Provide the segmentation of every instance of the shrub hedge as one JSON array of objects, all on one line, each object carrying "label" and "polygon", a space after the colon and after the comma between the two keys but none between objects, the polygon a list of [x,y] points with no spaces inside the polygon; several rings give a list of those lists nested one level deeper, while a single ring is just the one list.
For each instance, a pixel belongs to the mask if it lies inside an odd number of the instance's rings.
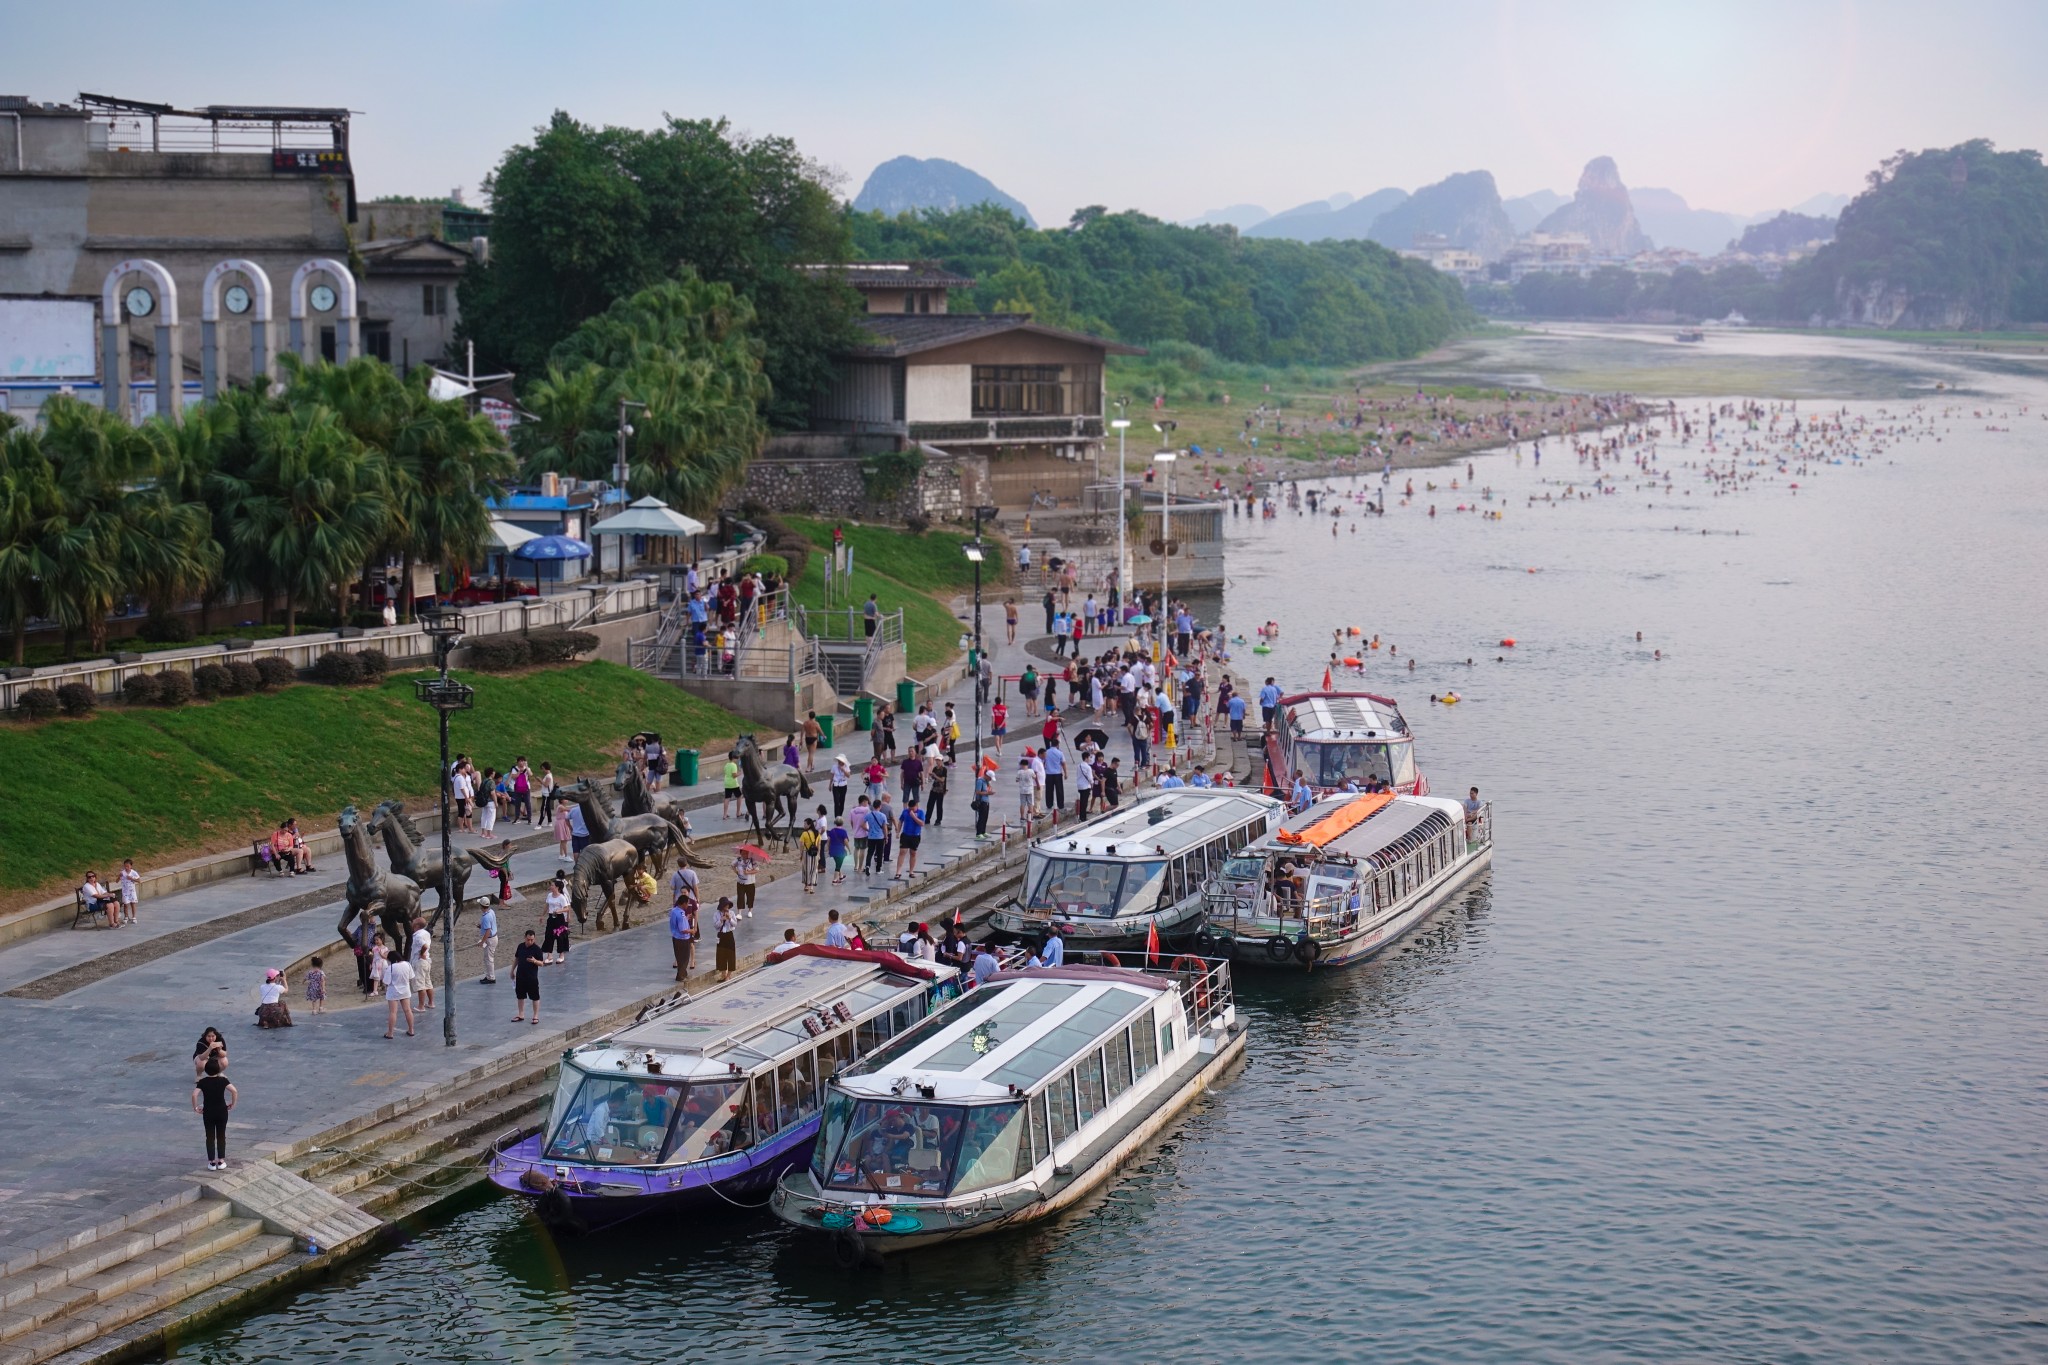
[{"label": "shrub hedge", "polygon": [[244,694],[260,691],[264,683],[261,672],[252,661],[237,658],[225,666],[231,682],[229,691],[235,694]]},{"label": "shrub hedge", "polygon": [[93,688],[86,684],[75,682],[64,685],[57,689],[57,695],[61,709],[66,716],[87,716],[96,709],[99,700]]},{"label": "shrub hedge", "polygon": [[32,720],[41,721],[56,715],[60,708],[60,703],[56,692],[46,687],[36,687],[21,693],[18,698],[18,708]]},{"label": "shrub hedge", "polygon": [[195,689],[194,679],[190,674],[174,669],[168,669],[158,674],[158,702],[166,706],[179,706],[192,699]]},{"label": "shrub hedge", "polygon": [[355,654],[336,650],[322,654],[315,663],[311,671],[315,680],[332,685],[349,685],[363,682],[363,668]]},{"label": "shrub hedge", "polygon": [[159,674],[141,673],[130,677],[124,682],[122,690],[125,700],[132,705],[147,705],[156,702],[160,693]]},{"label": "shrub hedge", "polygon": [[291,685],[298,680],[297,670],[283,657],[272,655],[255,660],[254,666],[259,676],[259,690],[268,691]]},{"label": "shrub hedge", "polygon": [[380,649],[370,648],[356,652],[353,657],[358,661],[365,682],[379,682],[388,671],[389,663],[388,655]]},{"label": "shrub hedge", "polygon": [[202,698],[208,699],[231,694],[237,690],[232,675],[227,667],[217,664],[204,664],[194,671],[194,683],[197,694]]}]

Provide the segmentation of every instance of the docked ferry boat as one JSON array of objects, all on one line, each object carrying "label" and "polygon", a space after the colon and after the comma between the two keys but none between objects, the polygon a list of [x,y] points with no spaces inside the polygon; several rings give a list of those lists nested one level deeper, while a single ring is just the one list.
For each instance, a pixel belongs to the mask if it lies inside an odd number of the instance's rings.
[{"label": "docked ferry boat", "polygon": [[770,1202],[776,1217],[831,1240],[836,1258],[848,1266],[878,1255],[1025,1225],[1057,1214],[1109,1180],[1118,1166],[1169,1125],[1244,1052],[1245,1036],[1232,1001],[1229,966],[1184,956],[1163,970],[1075,964],[1001,972],[829,1083],[824,1135],[806,1169],[784,1176]]},{"label": "docked ferry boat", "polygon": [[934,1006],[958,994],[957,971],[949,965],[907,961],[895,955],[806,944],[693,998],[682,996],[648,1010],[632,1026],[564,1053],[554,1101],[541,1132],[494,1148],[488,1177],[500,1188],[535,1200],[544,1222],[572,1228],[608,1225],[661,1207],[761,1201],[781,1174],[808,1161],[819,1129],[822,1080],[925,1019]]},{"label": "docked ferry boat", "polygon": [[1483,803],[1470,815],[1460,802],[1439,798],[1354,793],[1319,801],[1234,857],[1209,888],[1204,949],[1250,964],[1343,965],[1368,959],[1399,938],[1491,864],[1490,806]]},{"label": "docked ferry boat", "polygon": [[1393,698],[1362,692],[1316,691],[1281,696],[1274,725],[1269,727],[1265,741],[1266,789],[1286,797],[1292,790],[1296,773],[1301,774],[1317,797],[1341,790],[1351,781],[1362,787],[1374,777],[1402,795],[1426,795],[1430,789],[1414,758],[1412,732]]},{"label": "docked ferry boat", "polygon": [[1020,894],[994,912],[990,924],[996,935],[1036,940],[1056,927],[1070,950],[1116,952],[1146,949],[1155,930],[1161,947],[1188,946],[1201,926],[1204,887],[1236,851],[1268,833],[1284,813],[1284,803],[1251,789],[1182,787],[1160,791],[1133,804],[1039,838],[1030,847]]}]

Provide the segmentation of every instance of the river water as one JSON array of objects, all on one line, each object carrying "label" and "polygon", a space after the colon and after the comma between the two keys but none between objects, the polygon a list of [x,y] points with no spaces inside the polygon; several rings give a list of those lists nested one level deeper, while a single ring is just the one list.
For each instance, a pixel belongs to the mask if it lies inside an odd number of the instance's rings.
[{"label": "river water", "polygon": [[2048,1357],[2047,934],[2038,829],[2048,777],[2042,632],[2048,625],[2048,378],[2022,364],[1866,342],[1718,333],[1701,349],[1615,328],[1485,341],[1404,372],[1425,382],[1517,382],[1671,395],[1799,396],[1802,414],[1944,412],[1928,437],[1898,441],[1866,460],[1761,478],[1721,497],[1666,444],[1670,486],[1578,499],[1590,476],[1559,443],[1473,461],[1503,520],[1453,513],[1452,470],[1415,471],[1416,502],[1332,538],[1325,518],[1233,522],[1225,616],[1234,629],[1277,619],[1281,646],[1243,671],[1319,680],[1332,629],[1356,624],[1386,641],[1366,677],[1403,700],[1436,791],[1479,785],[1496,810],[1495,869],[1414,951],[1343,973],[1240,976],[1252,1060],[1092,1209],[1049,1228],[849,1276],[795,1248],[762,1216],[642,1226],[556,1246],[511,1201],[483,1198],[383,1258],[179,1349],[179,1360],[1023,1360],[1752,1361],[2037,1361]]}]

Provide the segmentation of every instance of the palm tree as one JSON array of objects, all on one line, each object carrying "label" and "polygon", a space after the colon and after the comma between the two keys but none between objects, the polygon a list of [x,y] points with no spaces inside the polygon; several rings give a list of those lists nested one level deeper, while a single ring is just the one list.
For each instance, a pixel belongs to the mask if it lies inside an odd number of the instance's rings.
[{"label": "palm tree", "polygon": [[531,478],[550,471],[586,478],[604,478],[615,467],[617,406],[621,393],[616,374],[598,363],[586,362],[563,368],[551,364],[544,375],[528,387],[521,404],[529,418],[513,430],[514,448],[521,457],[524,475]]},{"label": "palm tree", "polygon": [[513,478],[517,465],[502,435],[488,418],[469,415],[463,403],[432,398],[428,388],[429,375],[421,370],[403,384],[404,413],[388,449],[395,490],[399,490],[404,582],[410,586],[413,563],[423,561],[448,567],[478,563],[487,553],[490,519],[487,500]]},{"label": "palm tree", "polygon": [[334,411],[322,405],[286,405],[262,405],[244,414],[235,431],[236,450],[209,475],[230,526],[226,552],[232,577],[263,592],[267,603],[277,594],[284,598],[287,634],[294,634],[300,601],[344,601],[346,586],[387,531],[391,503],[385,461],[350,434]]},{"label": "palm tree", "polygon": [[54,472],[42,451],[38,433],[31,428],[0,429],[0,613],[12,635],[11,661],[18,666],[24,661],[26,627],[30,618],[49,614],[46,587],[54,567],[46,552],[45,531],[61,525]]}]

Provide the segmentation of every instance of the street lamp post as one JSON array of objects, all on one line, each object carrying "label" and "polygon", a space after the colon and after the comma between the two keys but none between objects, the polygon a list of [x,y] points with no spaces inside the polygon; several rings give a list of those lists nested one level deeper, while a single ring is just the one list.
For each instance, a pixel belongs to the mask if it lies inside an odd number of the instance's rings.
[{"label": "street lamp post", "polygon": [[[628,504],[627,491],[628,474],[627,439],[635,433],[627,418],[628,409],[646,410],[647,403],[621,398],[618,402],[616,485],[620,492],[619,512],[624,513]],[[625,536],[617,536],[618,552],[617,581],[624,582]],[[601,584],[601,560],[598,569],[598,580]]]},{"label": "street lamp post", "polygon": [[452,712],[473,707],[475,689],[449,676],[449,657],[463,638],[464,620],[461,613],[437,604],[418,613],[419,621],[433,642],[438,675],[415,680],[416,697],[436,709],[439,729],[442,868],[442,942],[445,1046],[457,1045],[453,926],[455,918],[450,800],[449,743],[449,717]]},{"label": "street lamp post", "polygon": [[978,772],[983,742],[982,713],[988,699],[981,680],[985,656],[982,626],[982,569],[986,551],[980,534],[983,520],[994,519],[999,509],[988,505],[977,505],[973,510],[974,539],[963,547],[963,552],[973,565],[974,578],[972,663],[974,678],[975,745],[974,750],[976,768]]},{"label": "street lamp post", "polygon": [[1117,526],[1117,556],[1114,589],[1116,599],[1112,607],[1113,622],[1120,629],[1124,618],[1123,602],[1126,587],[1125,570],[1127,565],[1125,535],[1127,488],[1125,481],[1125,450],[1126,434],[1130,424],[1127,416],[1128,396],[1113,400],[1120,414],[1110,425],[1118,432],[1119,450],[1117,469],[1118,473]]},{"label": "street lamp post", "polygon": [[1179,454],[1171,448],[1154,453],[1154,463],[1164,467],[1164,495],[1162,515],[1161,560],[1161,595],[1158,612],[1155,618],[1155,660],[1162,656],[1162,644],[1171,608],[1169,594],[1169,560],[1173,544],[1170,533],[1171,493],[1172,466]]}]

